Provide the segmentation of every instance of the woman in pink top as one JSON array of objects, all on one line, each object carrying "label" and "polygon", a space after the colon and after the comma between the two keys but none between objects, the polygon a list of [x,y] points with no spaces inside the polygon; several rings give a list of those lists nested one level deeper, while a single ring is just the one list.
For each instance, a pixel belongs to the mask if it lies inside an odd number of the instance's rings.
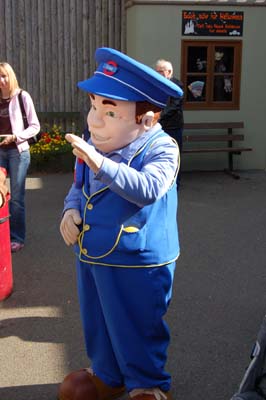
[{"label": "woman in pink top", "polygon": [[33,102],[31,97],[24,89],[22,93],[22,98],[29,127],[25,129],[21,112],[18,95],[21,90],[19,87],[15,73],[12,67],[7,62],[0,62],[0,162],[0,166],[6,169],[9,175],[10,179],[11,198],[10,203],[10,212],[11,252],[19,251],[24,246],[25,238],[25,185],[27,172],[30,162],[30,156],[28,139],[36,135],[40,131],[40,126]]}]

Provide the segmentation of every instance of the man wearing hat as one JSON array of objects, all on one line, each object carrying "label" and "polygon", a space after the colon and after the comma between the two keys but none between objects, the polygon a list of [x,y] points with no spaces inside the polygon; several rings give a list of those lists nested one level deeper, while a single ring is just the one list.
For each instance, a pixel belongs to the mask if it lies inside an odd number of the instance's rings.
[{"label": "man wearing hat", "polygon": [[106,400],[118,398],[127,392],[133,400],[150,400],[171,399],[170,388],[171,378],[165,369],[169,339],[169,330],[163,318],[170,303],[175,263],[179,255],[179,244],[176,218],[177,206],[177,194],[175,183],[179,166],[178,145],[162,130],[161,125],[157,122],[169,96],[182,96],[182,90],[172,82],[161,76],[157,72],[114,49],[102,48],[96,50],[97,69],[93,77],[77,85],[89,94],[91,105],[87,120],[91,137],[88,142],[70,133],[66,137],[73,147],[73,152],[77,157],[75,180],[65,200],[64,212],[60,227],[61,233],[67,245],[74,245],[77,261],[77,275],[80,306],[87,353],[92,367],[69,373],[59,389],[59,400]]}]

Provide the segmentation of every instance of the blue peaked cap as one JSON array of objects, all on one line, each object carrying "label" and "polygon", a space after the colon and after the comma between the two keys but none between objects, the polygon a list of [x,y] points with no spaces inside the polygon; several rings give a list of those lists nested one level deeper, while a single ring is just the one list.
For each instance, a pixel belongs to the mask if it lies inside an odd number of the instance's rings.
[{"label": "blue peaked cap", "polygon": [[169,95],[177,98],[182,97],[183,93],[182,89],[171,81],[149,67],[114,49],[103,47],[96,49],[95,58],[98,65],[93,77],[78,83],[78,87],[83,90],[103,97],[125,101],[147,101],[161,108],[165,107]]}]

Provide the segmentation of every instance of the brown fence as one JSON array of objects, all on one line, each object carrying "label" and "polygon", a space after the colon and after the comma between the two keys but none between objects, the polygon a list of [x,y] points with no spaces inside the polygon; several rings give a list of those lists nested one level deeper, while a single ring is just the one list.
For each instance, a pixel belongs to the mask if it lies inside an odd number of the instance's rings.
[{"label": "brown fence", "polygon": [[94,55],[96,47],[106,46],[115,48],[123,51],[125,47],[125,16],[123,0],[0,0],[0,61],[7,61],[12,65],[17,75],[20,86],[29,92],[33,98],[37,111],[81,111],[84,116],[88,110],[88,103],[87,96],[76,87],[77,82],[86,78],[92,74],[95,68]]}]

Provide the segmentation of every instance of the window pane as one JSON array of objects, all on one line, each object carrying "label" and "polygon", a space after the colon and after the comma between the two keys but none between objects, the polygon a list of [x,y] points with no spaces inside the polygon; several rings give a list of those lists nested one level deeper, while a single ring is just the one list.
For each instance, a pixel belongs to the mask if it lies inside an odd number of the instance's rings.
[{"label": "window pane", "polygon": [[229,75],[225,75],[227,76],[216,76],[214,79],[214,87],[213,100],[216,101],[232,101],[233,81],[233,77]]},{"label": "window pane", "polygon": [[188,72],[192,73],[193,72],[206,72],[207,58],[207,47],[191,46],[188,49],[188,58],[187,62],[188,68]]},{"label": "window pane", "polygon": [[233,72],[234,60],[234,48],[232,47],[215,47],[215,57],[214,72],[218,72],[222,73],[225,72],[229,73],[228,72],[232,73]]},{"label": "window pane", "polygon": [[198,102],[202,101],[206,101],[206,77],[202,76],[188,76],[187,84],[187,101]]}]

